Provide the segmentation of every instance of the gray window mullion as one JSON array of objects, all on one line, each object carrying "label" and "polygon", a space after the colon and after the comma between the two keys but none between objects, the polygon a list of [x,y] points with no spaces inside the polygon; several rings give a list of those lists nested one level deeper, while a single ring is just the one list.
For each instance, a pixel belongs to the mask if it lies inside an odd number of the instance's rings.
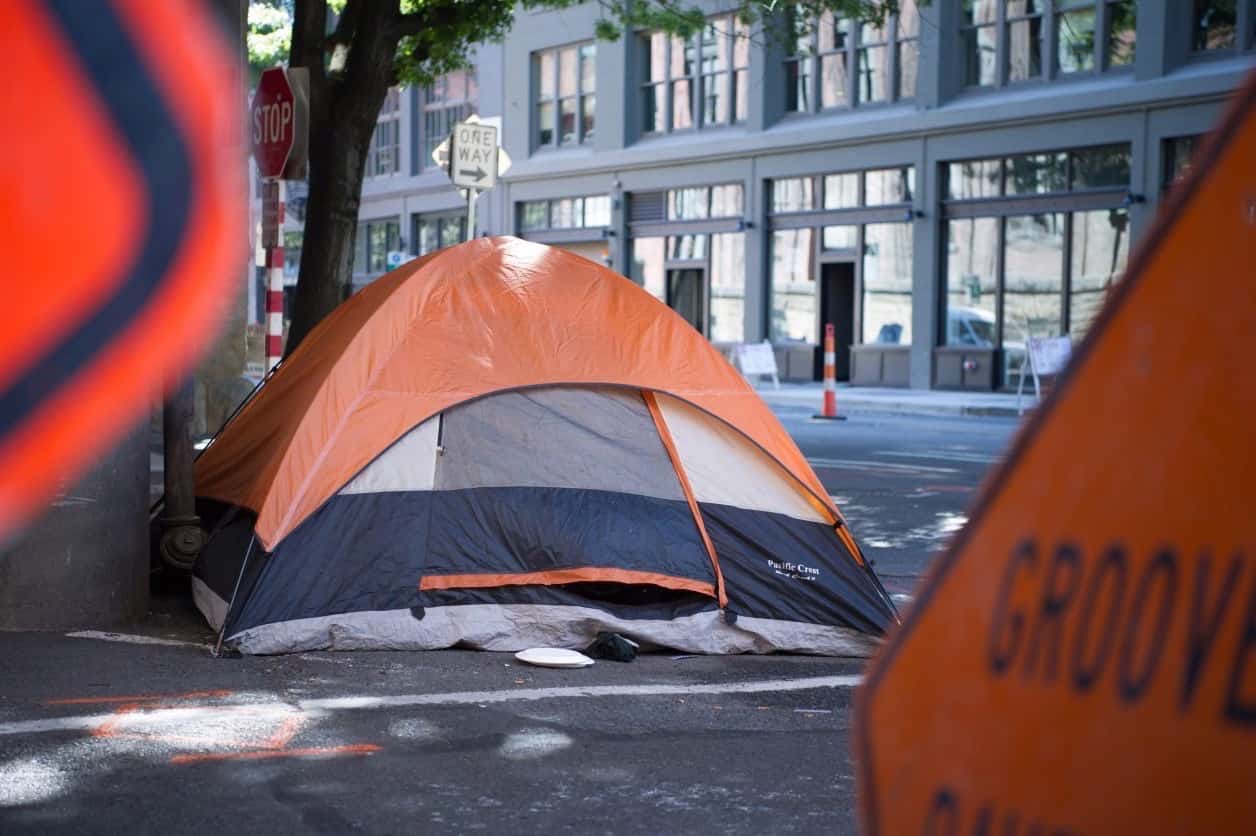
[{"label": "gray window mullion", "polygon": [[1108,68],[1106,63],[1107,57],[1107,47],[1110,23],[1110,7],[1107,0],[1097,0],[1095,31],[1092,60],[1094,64],[1096,76],[1105,72]]},{"label": "gray window mullion", "polygon": [[[853,332],[850,336],[850,345],[863,345],[864,293],[863,285],[864,281],[863,270],[864,265],[865,229],[864,225],[859,224],[856,231],[856,257],[854,267],[854,296],[854,313]],[[822,237],[822,232],[816,237]]]},{"label": "gray window mullion", "polygon": [[887,102],[898,102],[898,91],[899,87],[898,70],[898,16],[894,15],[889,18],[885,32],[887,56]]},{"label": "gray window mullion", "polygon": [[809,63],[811,71],[808,78],[810,100],[808,104],[808,108],[811,114],[819,113],[822,108],[821,101],[820,82],[821,78],[820,73],[821,63],[818,51],[818,31],[813,34],[811,39],[812,43],[811,55],[806,59]]},{"label": "gray window mullion", "polygon": [[859,84],[858,55],[859,43],[861,39],[861,27],[854,21],[850,21],[851,31],[850,36],[843,48],[846,54],[847,98],[847,108],[855,108],[858,102]]},{"label": "gray window mullion", "polygon": [[1119,187],[1033,196],[1019,196],[953,201],[945,201],[942,205],[942,216],[946,219],[989,217],[1057,212],[1088,211],[1118,208],[1122,205],[1128,190],[1123,187]]},{"label": "gray window mullion", "polygon": [[1006,86],[1010,74],[1006,24],[1006,4],[1002,2],[997,2],[996,9],[995,32],[996,38],[996,62],[995,87],[1001,87]]},{"label": "gray window mullion", "polygon": [[664,38],[663,92],[664,100],[664,116],[663,133],[671,133],[674,124],[673,113],[672,80],[671,76],[673,39],[670,35]]},{"label": "gray window mullion", "polygon": [[699,130],[704,127],[705,111],[704,91],[705,87],[705,76],[701,68],[703,39],[699,36],[697,54],[697,60],[693,68],[694,73],[690,78],[690,103],[692,111],[691,116],[691,124],[694,130]]},{"label": "gray window mullion", "polygon": [[[1053,80],[1058,76],[1056,41],[1057,13],[1057,3],[1052,0],[1048,0],[1044,5],[1041,16],[1042,23],[1039,47],[1041,51],[1041,72],[1040,79]],[[1031,20],[1032,16],[1026,16],[1024,20]]]},{"label": "gray window mullion", "polygon": [[561,130],[561,103],[562,99],[559,86],[561,59],[561,50],[555,49],[553,53],[553,84],[552,88],[554,92],[552,123],[552,145],[556,148],[560,147],[562,143]]},{"label": "gray window mullion", "polygon": [[[997,227],[996,262],[995,266],[996,274],[996,280],[995,285],[996,293],[995,352],[1001,352],[1003,343],[1004,323],[1005,246],[1006,238],[1006,218],[1000,218]],[[995,368],[1002,369],[1001,362]],[[1003,381],[1001,379],[997,382],[1002,385]]]},{"label": "gray window mullion", "polygon": [[1070,324],[1071,316],[1070,305],[1072,270],[1072,243],[1074,220],[1074,213],[1068,211],[1064,216],[1064,231],[1061,300],[1061,334],[1068,334],[1070,330]]}]

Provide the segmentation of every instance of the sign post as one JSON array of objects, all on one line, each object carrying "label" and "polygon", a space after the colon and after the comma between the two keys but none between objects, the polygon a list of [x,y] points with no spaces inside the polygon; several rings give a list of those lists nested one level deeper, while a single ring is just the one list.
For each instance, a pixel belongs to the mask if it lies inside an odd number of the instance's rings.
[{"label": "sign post", "polygon": [[268,283],[266,302],[267,324],[266,351],[266,371],[275,367],[282,358],[284,254],[281,233],[284,217],[282,179],[299,179],[304,176],[308,128],[308,76],[306,70],[275,67],[263,72],[252,102],[250,115],[253,152],[263,184],[263,209],[262,240]]},{"label": "sign post", "polygon": [[498,171],[498,132],[496,126],[477,122],[465,121],[455,125],[450,138],[449,161],[449,175],[454,185],[468,190],[468,207],[466,240],[471,241],[475,236],[476,212],[476,201],[480,192],[495,187]]}]

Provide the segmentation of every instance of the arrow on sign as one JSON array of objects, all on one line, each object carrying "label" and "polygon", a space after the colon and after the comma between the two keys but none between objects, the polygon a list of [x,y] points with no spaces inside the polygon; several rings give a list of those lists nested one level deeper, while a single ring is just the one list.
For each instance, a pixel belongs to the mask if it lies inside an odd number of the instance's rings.
[{"label": "arrow on sign", "polygon": [[483,180],[488,173],[480,167],[478,165],[477,168],[473,170],[467,169],[459,169],[459,174],[462,176],[466,176],[473,177],[477,180]]}]

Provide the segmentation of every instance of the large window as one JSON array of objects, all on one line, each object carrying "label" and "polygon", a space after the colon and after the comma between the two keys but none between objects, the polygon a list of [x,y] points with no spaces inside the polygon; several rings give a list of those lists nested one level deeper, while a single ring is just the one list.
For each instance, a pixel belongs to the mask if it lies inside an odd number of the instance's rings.
[{"label": "large window", "polygon": [[593,140],[594,135],[596,102],[595,91],[596,71],[595,62],[596,56],[595,45],[590,43],[548,50],[534,54],[532,59],[534,92],[534,143],[538,148],[574,145]]},{"label": "large window", "polygon": [[918,61],[919,15],[914,0],[901,0],[898,16],[889,16],[883,25],[859,24],[827,12],[798,26],[799,36],[786,59],[786,111],[804,113],[911,98],[915,95]]},{"label": "large window", "polygon": [[420,166],[434,165],[432,155],[436,148],[451,134],[453,126],[475,112],[478,89],[474,68],[450,73],[439,78],[423,92],[422,147]]},{"label": "large window", "polygon": [[355,273],[376,274],[386,272],[388,268],[387,257],[390,251],[400,250],[400,223],[396,217],[376,220],[362,221],[358,223],[355,250]]},{"label": "large window", "polygon": [[744,235],[740,233],[711,234],[710,251],[710,270],[709,337],[712,342],[723,343],[740,342],[744,339],[745,255]]},{"label": "large window", "polygon": [[776,341],[818,342],[816,259],[859,262],[859,342],[908,345],[911,341],[912,274],[912,204],[915,185],[914,167],[900,167],[772,180],[770,192],[772,235],[771,284],[772,303],[771,336]]},{"label": "large window", "polygon": [[774,230],[771,241],[771,336],[773,341],[817,342],[817,294],[815,276],[815,249],[813,245],[813,228]]},{"label": "large window", "polygon": [[1121,145],[950,163],[947,168],[946,215],[947,251],[946,321],[943,340],[947,345],[1001,349],[1003,385],[1014,386],[1018,381],[1028,339],[1069,333],[1078,338],[1087,331],[1110,288],[1123,272],[1128,255],[1129,147]]},{"label": "large window", "polygon": [[996,337],[999,221],[996,217],[949,220],[947,234],[947,314],[944,335],[945,345],[994,348]]},{"label": "large window", "polygon": [[284,230],[283,235],[284,269],[285,280],[298,278],[303,240],[303,230],[291,231]]},{"label": "large window", "polygon": [[610,197],[604,195],[521,202],[518,206],[520,231],[525,232],[586,228],[607,228],[611,221]]},{"label": "large window", "polygon": [[771,336],[774,341],[818,342],[818,318],[817,259],[834,256],[840,261],[860,261],[858,342],[885,345],[906,345],[911,343],[913,249],[911,224],[898,221],[881,223],[858,223],[773,230],[771,242]]},{"label": "large window", "polygon": [[631,243],[630,276],[648,292],[687,316],[696,308],[703,311],[700,330],[714,343],[735,343],[744,340],[745,314],[745,244],[743,232],[725,233],[688,233],[675,235],[634,237]]},{"label": "large window", "polygon": [[665,266],[666,260],[666,238],[661,237],[641,237],[632,239],[632,255],[630,267],[630,277],[652,295],[665,302],[666,298]]},{"label": "large window", "polygon": [[1164,165],[1162,181],[1162,192],[1167,193],[1171,187],[1184,178],[1190,171],[1193,156],[1202,139],[1202,135],[1190,135],[1165,139],[1162,144]]},{"label": "large window", "polygon": [[466,226],[466,216],[461,213],[447,213],[445,214],[427,214],[414,216],[412,222],[412,234],[416,255],[424,255],[446,247],[455,245],[465,240]]},{"label": "large window", "polygon": [[[961,0],[961,42],[964,59],[965,84],[972,87],[992,87],[1046,78],[1081,74],[1130,66],[1134,61],[1137,0]],[[1050,42],[1054,44],[1053,55],[1044,54]]]},{"label": "large window", "polygon": [[773,213],[803,212],[821,209],[826,210],[907,205],[912,203],[915,184],[914,166],[900,166],[892,168],[805,177],[776,179],[771,182],[771,209]]},{"label": "large window", "polygon": [[1240,0],[1192,0],[1192,50],[1199,52],[1231,50],[1238,44],[1237,28]]},{"label": "large window", "polygon": [[864,238],[862,272],[862,343],[911,344],[912,294],[912,225],[904,223],[866,224],[863,229]]},{"label": "large window", "polygon": [[743,122],[748,116],[749,64],[749,28],[732,14],[711,18],[704,27],[688,39],[660,32],[650,33],[642,38],[643,63],[646,77],[642,87],[642,132],[650,134]]},{"label": "large window", "polygon": [[391,175],[400,172],[400,135],[401,131],[400,108],[400,95],[398,87],[391,87],[388,91],[381,109],[368,153],[365,171],[367,176]]},{"label": "large window", "polygon": [[666,201],[666,216],[668,220],[701,220],[711,218],[741,217],[742,211],[742,200],[743,190],[741,184],[724,184],[722,185],[679,188],[668,191]]}]

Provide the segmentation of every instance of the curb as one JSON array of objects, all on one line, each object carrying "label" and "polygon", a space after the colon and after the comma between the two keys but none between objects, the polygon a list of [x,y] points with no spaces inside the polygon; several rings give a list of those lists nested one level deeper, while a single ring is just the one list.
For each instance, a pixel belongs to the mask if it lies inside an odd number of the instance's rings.
[{"label": "curb", "polygon": [[[983,417],[1016,418],[1022,417],[1014,407],[974,405],[954,405],[919,404],[899,402],[862,402],[839,399],[839,414],[910,414],[961,417]],[[814,405],[764,398],[764,402],[772,409],[789,408],[814,411]],[[1026,415],[1033,410],[1026,409]]]}]

